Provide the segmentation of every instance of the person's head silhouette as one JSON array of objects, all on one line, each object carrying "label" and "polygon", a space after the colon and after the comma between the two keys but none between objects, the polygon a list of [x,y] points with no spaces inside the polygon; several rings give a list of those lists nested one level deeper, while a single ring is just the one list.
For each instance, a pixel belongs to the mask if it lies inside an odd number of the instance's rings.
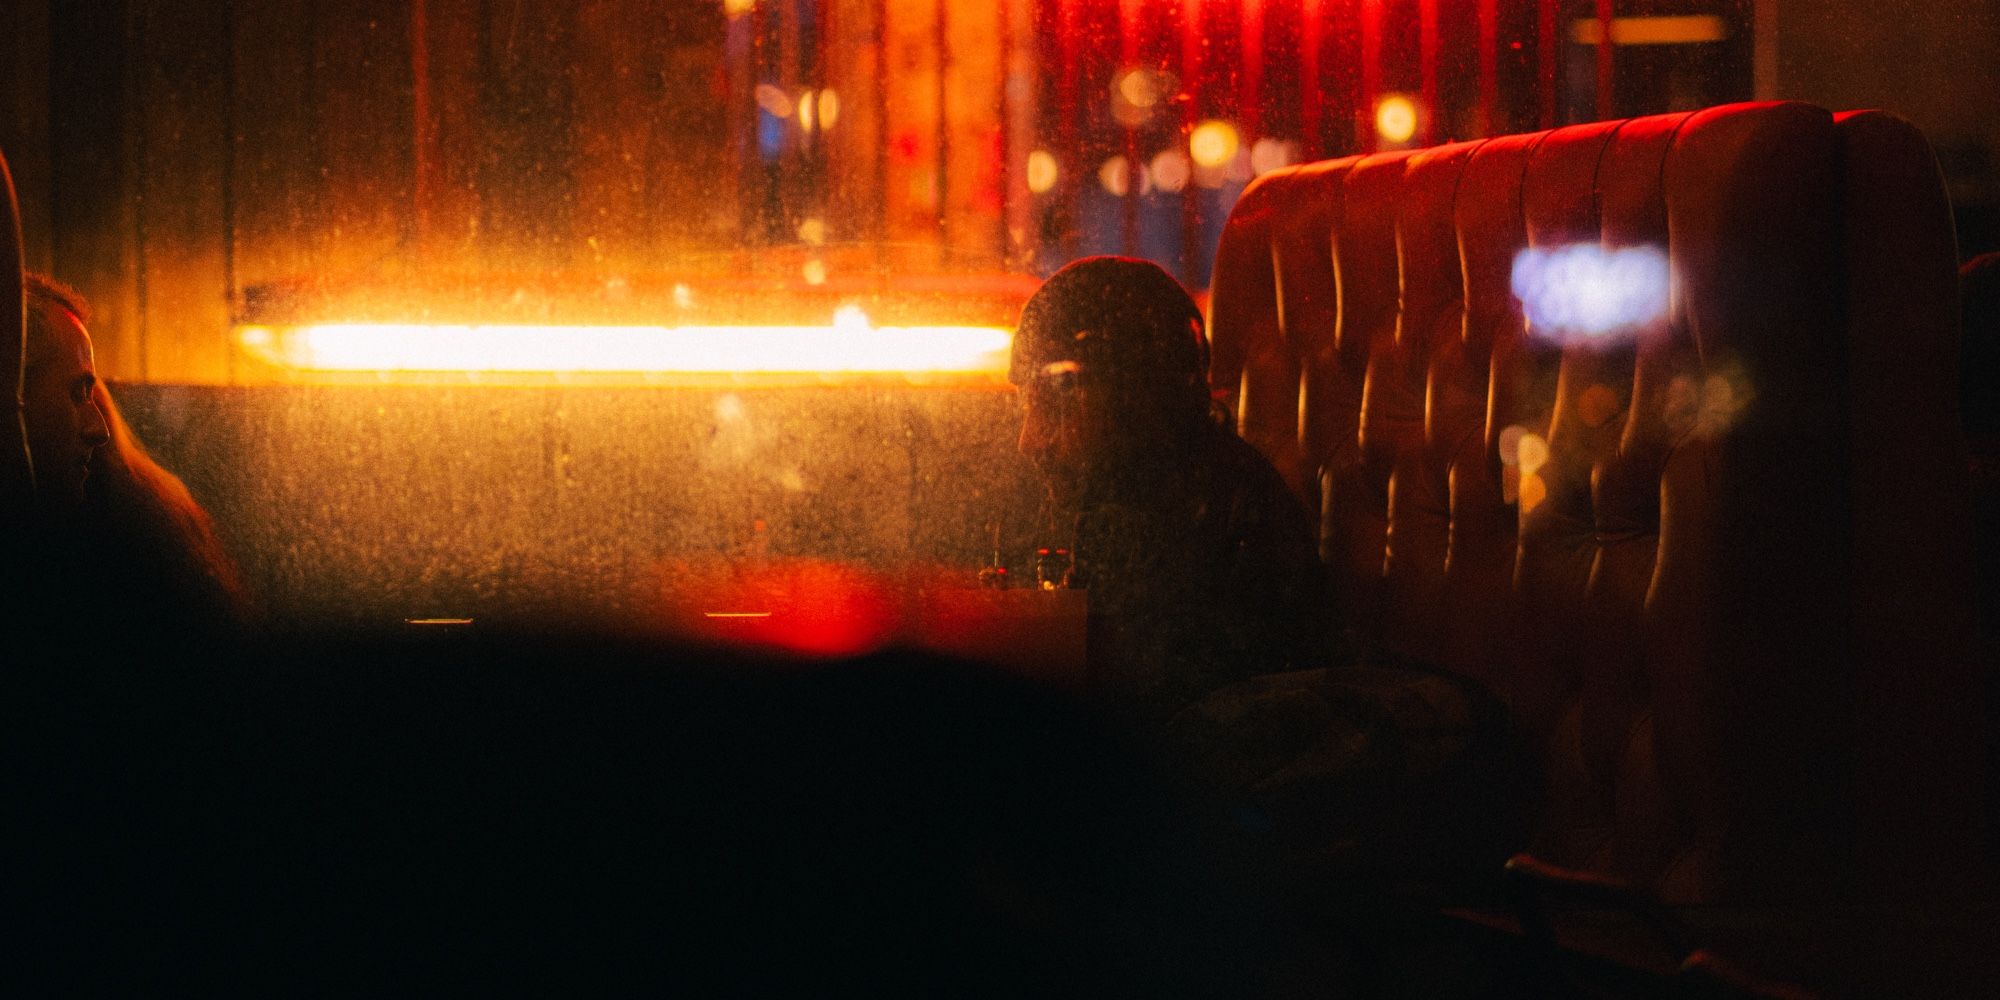
[{"label": "person's head silhouette", "polygon": [[1037,466],[1054,500],[1072,504],[1122,483],[1140,482],[1166,468],[1209,416],[1208,354],[1200,310],[1179,283],[1157,265],[1141,260],[1105,256],[1074,261],[1049,278],[1024,307],[1014,340],[1009,377],[1021,394],[1023,419],[1018,448]]},{"label": "person's head silhouette", "polygon": [[81,298],[53,281],[31,274],[26,281],[27,319],[23,418],[37,483],[37,494],[45,505],[67,508],[82,504],[91,460],[110,440],[106,419],[97,405],[94,356]]}]

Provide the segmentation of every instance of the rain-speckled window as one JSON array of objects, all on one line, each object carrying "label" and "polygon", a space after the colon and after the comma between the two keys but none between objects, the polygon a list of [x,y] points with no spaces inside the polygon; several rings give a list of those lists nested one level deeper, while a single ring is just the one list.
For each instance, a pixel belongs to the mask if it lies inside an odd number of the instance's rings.
[{"label": "rain-speckled window", "polygon": [[7,4],[0,139],[21,188],[28,263],[77,285],[93,301],[99,359],[142,435],[209,508],[270,614],[303,622],[557,614],[647,618],[674,610],[732,608],[747,567],[778,566],[777,580],[867,579],[839,591],[892,605],[913,587],[1027,559],[1037,543],[1036,494],[1014,453],[1015,407],[1002,376],[1012,318],[1039,278],[1080,255],[1117,252],[1157,260],[1200,294],[1231,204],[1256,175],[1296,162],[1743,100],[1801,98],[1834,107],[1881,106],[1915,120],[1939,151],[1967,256],[2000,243],[2000,13],[1983,0],[1946,0],[1913,8],[1848,0],[511,0],[19,0]]}]

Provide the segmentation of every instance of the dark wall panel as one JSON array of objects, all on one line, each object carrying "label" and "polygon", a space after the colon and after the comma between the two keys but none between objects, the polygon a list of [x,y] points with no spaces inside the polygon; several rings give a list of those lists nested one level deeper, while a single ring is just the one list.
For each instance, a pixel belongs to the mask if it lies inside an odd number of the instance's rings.
[{"label": "dark wall panel", "polygon": [[100,368],[115,377],[139,377],[144,374],[139,296],[140,275],[137,238],[139,184],[133,156],[138,147],[137,129],[131,127],[135,37],[134,12],[121,0],[82,0],[50,5],[50,51],[64,56],[51,60],[48,92],[50,171],[48,190],[50,266],[55,274],[76,286],[93,304],[93,332]]},{"label": "dark wall panel", "polygon": [[0,46],[0,153],[6,157],[20,200],[26,267],[47,272],[52,266],[50,195],[52,175],[49,123],[50,48],[49,3],[23,0],[3,7],[11,34]]},{"label": "dark wall panel", "polygon": [[238,5],[233,33],[236,146],[233,155],[233,228],[235,277],[238,290],[310,273],[316,268],[323,231],[317,224],[322,203],[320,138],[312,99],[321,70],[311,54],[323,4],[312,0],[265,0]]},{"label": "dark wall panel", "polygon": [[348,0],[335,4],[321,4],[315,20],[313,112],[317,125],[322,209],[315,223],[324,233],[315,269],[331,275],[396,273],[407,260],[403,253],[411,220],[409,205],[414,132],[411,117],[410,6],[409,0]]},{"label": "dark wall panel", "polygon": [[232,4],[218,0],[146,0],[135,8],[143,55],[135,64],[138,115],[133,129],[139,144],[134,163],[138,176],[137,235],[141,279],[139,288],[140,372],[145,378],[162,381],[222,381],[228,376],[228,180],[230,169]]}]

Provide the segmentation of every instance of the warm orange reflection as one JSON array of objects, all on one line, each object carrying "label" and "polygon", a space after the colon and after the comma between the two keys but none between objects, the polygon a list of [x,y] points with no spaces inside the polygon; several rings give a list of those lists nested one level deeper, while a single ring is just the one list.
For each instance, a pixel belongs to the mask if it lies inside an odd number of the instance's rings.
[{"label": "warm orange reflection", "polygon": [[974,326],[873,326],[857,309],[843,309],[825,326],[606,326],[460,325],[368,323],[238,327],[237,342],[250,356],[282,368],[313,372],[676,373],[711,374],[758,373],[925,373],[995,375],[1004,373],[1011,332],[1003,328]]}]

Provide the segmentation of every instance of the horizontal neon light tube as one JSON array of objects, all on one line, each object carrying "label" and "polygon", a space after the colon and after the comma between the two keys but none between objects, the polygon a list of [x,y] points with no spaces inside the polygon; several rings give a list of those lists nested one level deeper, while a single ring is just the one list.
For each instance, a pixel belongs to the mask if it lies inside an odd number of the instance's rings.
[{"label": "horizontal neon light tube", "polygon": [[[1728,37],[1728,28],[1722,17],[1715,15],[1675,15],[1671,16],[1641,16],[1612,18],[1610,34],[1613,45],[1660,45],[1720,42]],[[1602,36],[1601,23],[1594,19],[1579,19],[1572,24],[1571,39],[1578,44],[1595,46],[1600,43]]]},{"label": "horizontal neon light tube", "polygon": [[278,366],[309,371],[571,373],[614,372],[723,374],[728,373],[1004,373],[1012,334],[1007,329],[969,326],[877,327],[842,317],[829,326],[568,326],[376,324],[328,324],[293,327],[251,326],[238,328],[237,341],[249,353]]}]

